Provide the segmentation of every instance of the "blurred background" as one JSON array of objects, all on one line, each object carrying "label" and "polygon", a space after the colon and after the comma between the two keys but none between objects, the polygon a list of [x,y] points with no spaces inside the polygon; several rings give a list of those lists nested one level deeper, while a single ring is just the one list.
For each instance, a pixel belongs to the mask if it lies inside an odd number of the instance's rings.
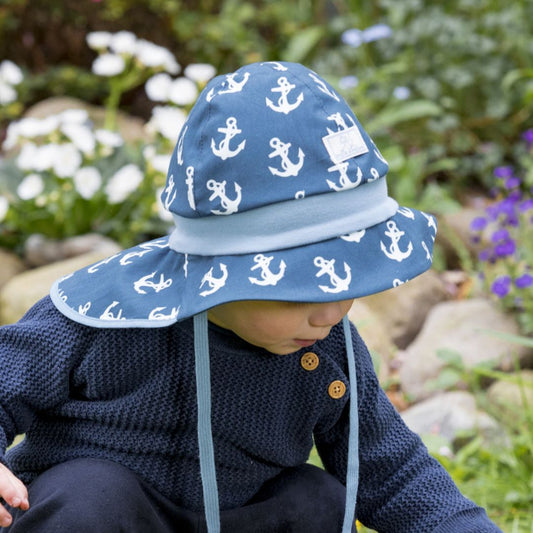
[{"label": "blurred background", "polygon": [[[46,274],[43,286],[16,279],[56,264],[53,276],[68,272],[80,255],[84,264],[169,231],[172,223],[159,198],[164,186],[168,161],[180,129],[197,96],[209,79],[255,61],[292,61],[304,63],[329,81],[348,101],[390,165],[389,191],[400,203],[436,214],[440,229],[433,261],[443,295],[433,302],[466,305],[481,299],[497,314],[496,325],[510,320],[512,325],[499,336],[508,344],[493,358],[468,360],[463,347],[437,350],[439,365],[432,371],[432,394],[410,390],[399,368],[433,308],[427,308],[416,332],[392,339],[393,354],[387,358],[379,347],[374,351],[385,371],[381,381],[401,411],[441,392],[467,391],[484,414],[493,416],[504,442],[481,438],[478,424],[445,437],[439,429],[428,431],[427,444],[467,494],[489,508],[491,516],[506,531],[533,532],[533,187],[533,0],[401,0],[346,1],[322,0],[222,0],[0,0],[0,322],[11,323],[38,297],[45,294],[52,273]],[[488,395],[489,386],[502,383],[515,387],[509,420],[509,397],[498,401]],[[427,300],[427,283],[420,296]],[[22,285],[30,294],[22,297]]]}]

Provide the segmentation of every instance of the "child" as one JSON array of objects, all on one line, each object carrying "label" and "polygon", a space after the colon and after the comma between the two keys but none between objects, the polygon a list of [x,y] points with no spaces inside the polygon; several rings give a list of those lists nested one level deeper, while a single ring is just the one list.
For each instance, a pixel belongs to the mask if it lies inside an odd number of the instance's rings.
[{"label": "child", "polygon": [[[380,532],[500,532],[479,507],[461,495],[446,472],[429,455],[418,437],[408,430],[380,388],[366,347],[346,316],[354,298],[391,288],[429,269],[436,228],[433,216],[401,207],[386,194],[387,164],[346,103],[323,79],[301,65],[269,62],[249,65],[211,81],[200,96],[180,134],[169,169],[163,203],[174,215],[175,228],[169,236],[144,243],[63,278],[17,323],[0,329],[0,441],[2,453],[17,433],[27,437],[7,453],[0,471],[0,494],[8,505],[0,517],[8,532],[218,532],[355,532],[355,518]],[[326,470],[305,464],[314,442]]]}]

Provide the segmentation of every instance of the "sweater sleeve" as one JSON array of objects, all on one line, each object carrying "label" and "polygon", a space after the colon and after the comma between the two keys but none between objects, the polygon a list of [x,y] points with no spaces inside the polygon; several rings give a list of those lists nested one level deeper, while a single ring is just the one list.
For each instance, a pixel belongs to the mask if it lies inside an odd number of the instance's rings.
[{"label": "sweater sleeve", "polygon": [[[502,532],[488,518],[484,510],[463,496],[441,464],[430,456],[420,438],[407,427],[381,388],[373,368],[369,353],[364,343],[354,328],[352,332],[356,362],[358,395],[360,476],[356,515],[362,523],[382,533],[393,533],[432,532],[491,533]],[[314,435],[317,449],[327,470],[344,482],[346,475],[346,463],[349,426],[347,405],[339,421],[324,434]]]},{"label": "sweater sleeve", "polygon": [[56,310],[48,296],[33,306],[18,323],[0,327],[0,461],[3,461],[5,450],[17,434],[25,433],[32,424],[34,413],[50,408],[61,403],[68,397],[70,371],[75,362],[76,347],[80,341],[80,326],[67,319]]}]

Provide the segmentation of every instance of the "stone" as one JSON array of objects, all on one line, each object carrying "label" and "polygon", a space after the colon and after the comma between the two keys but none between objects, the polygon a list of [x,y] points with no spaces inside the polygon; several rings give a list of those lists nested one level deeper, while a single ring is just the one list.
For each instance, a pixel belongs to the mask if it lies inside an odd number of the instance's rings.
[{"label": "stone", "polygon": [[458,445],[464,441],[465,435],[481,435],[486,442],[498,442],[502,444],[506,443],[506,438],[500,425],[497,421],[486,413],[477,409],[474,395],[460,390],[442,393],[412,406],[401,413],[402,418],[411,430],[422,436],[427,435],[438,435],[452,444]]},{"label": "stone", "polygon": [[69,259],[22,272],[9,280],[0,291],[0,324],[8,324],[13,323],[20,319],[29,308],[35,304],[38,300],[47,295],[54,281],[74,271],[106,258],[109,254],[100,251],[85,254]]},{"label": "stone", "polygon": [[435,271],[430,270],[406,283],[386,291],[361,298],[360,301],[366,304],[373,313],[379,318],[392,341],[396,346],[402,349],[408,346],[421,329],[428,313],[433,306],[447,298],[446,286]]},{"label": "stone", "polygon": [[26,269],[24,263],[17,255],[6,250],[0,249],[0,288],[2,287],[13,277]]},{"label": "stone", "polygon": [[403,391],[414,401],[427,398],[431,392],[425,387],[425,383],[436,378],[445,363],[438,355],[439,350],[452,351],[461,356],[465,368],[471,368],[478,364],[492,362],[492,367],[507,370],[513,369],[515,357],[523,361],[529,361],[533,355],[531,349],[496,336],[495,332],[518,335],[518,325],[511,315],[505,313],[492,301],[480,298],[442,302],[432,309],[421,331],[414,341],[402,354],[402,361],[399,371],[399,377]]},{"label": "stone", "polygon": [[509,416],[516,420],[517,416],[517,412],[526,409],[532,409],[533,405],[533,370],[526,369],[514,374],[509,375],[509,380],[502,379],[495,382],[487,389],[487,396],[490,402],[494,405],[502,412],[503,416]]}]

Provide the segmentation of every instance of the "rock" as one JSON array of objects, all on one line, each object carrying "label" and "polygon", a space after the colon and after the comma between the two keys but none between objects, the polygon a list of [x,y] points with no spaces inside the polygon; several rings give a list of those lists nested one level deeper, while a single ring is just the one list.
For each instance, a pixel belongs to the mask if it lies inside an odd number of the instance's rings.
[{"label": "rock", "polygon": [[6,324],[13,323],[20,319],[29,308],[40,299],[49,293],[50,288],[55,280],[71,272],[108,257],[108,253],[92,252],[63,261],[22,272],[8,281],[0,291],[0,324]]},{"label": "rock", "polygon": [[[90,105],[83,101],[75,98],[62,96],[57,96],[46,99],[34,105],[27,110],[25,114],[26,117],[44,118],[51,115],[60,113],[68,109],[83,109],[87,111],[96,128],[102,128],[105,120],[105,109],[101,107]],[[137,141],[146,139],[147,135],[144,126],[144,121],[137,117],[133,117],[119,111],[117,115],[117,130],[122,136],[127,143],[133,143]]]},{"label": "rock", "polygon": [[402,355],[403,360],[399,372],[402,389],[415,401],[428,397],[430,393],[425,387],[425,382],[436,378],[445,362],[437,356],[439,350],[450,350],[460,355],[466,369],[481,363],[493,362],[493,368],[512,369],[515,356],[524,361],[532,357],[532,350],[493,335],[492,331],[513,334],[518,334],[518,327],[514,319],[500,310],[492,301],[481,299],[442,302],[435,306],[431,311],[420,333],[415,340]]},{"label": "rock", "polygon": [[486,413],[477,409],[474,396],[468,392],[454,391],[441,393],[430,399],[421,402],[407,409],[400,414],[411,430],[420,435],[437,435],[443,437],[449,442],[456,445],[460,444],[466,435],[474,433],[482,435],[487,442],[493,443],[499,441],[502,445],[507,441],[500,425]]},{"label": "rock", "polygon": [[349,318],[356,326],[359,333],[369,349],[372,355],[380,382],[385,381],[389,375],[389,365],[397,350],[379,316],[376,315],[362,299],[356,299],[353,304],[348,314]]},{"label": "rock", "polygon": [[99,252],[109,255],[113,255],[121,249],[119,245],[114,241],[99,234],[93,233],[73,237],[62,240],[49,239],[40,234],[34,234],[29,237],[25,243],[24,252],[26,262],[31,266],[42,266],[53,262],[62,260],[91,252]]},{"label": "rock", "polygon": [[13,277],[21,272],[25,270],[25,266],[21,259],[16,255],[12,253],[2,249],[0,249],[0,289]]},{"label": "rock", "polygon": [[533,406],[533,370],[523,370],[515,374],[511,374],[509,378],[516,378],[516,382],[507,381],[502,379],[492,384],[487,391],[487,396],[491,403],[495,405],[501,411],[504,416],[509,416],[516,420],[516,412]]},{"label": "rock", "polygon": [[435,305],[447,298],[446,286],[435,271],[430,270],[402,285],[386,291],[359,299],[380,319],[389,336],[396,346],[403,349],[413,340],[420,330],[430,309]]}]

